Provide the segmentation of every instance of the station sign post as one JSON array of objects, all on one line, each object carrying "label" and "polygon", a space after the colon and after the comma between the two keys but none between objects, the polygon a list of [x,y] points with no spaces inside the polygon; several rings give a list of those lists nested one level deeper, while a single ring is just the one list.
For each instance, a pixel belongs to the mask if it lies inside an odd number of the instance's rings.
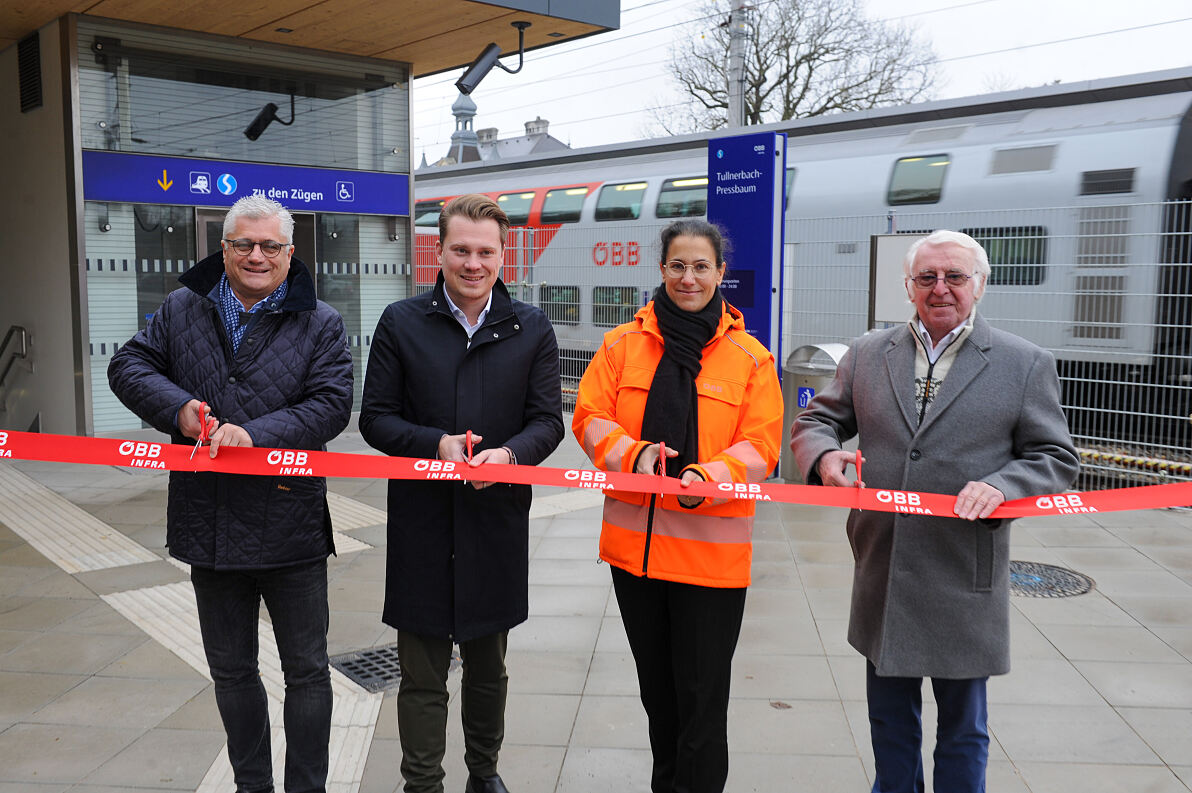
[{"label": "station sign post", "polygon": [[771,350],[781,373],[781,314],[784,231],[786,135],[781,133],[755,133],[708,140],[707,214],[709,221],[719,226],[731,243],[727,256],[728,266],[721,288],[726,299],[743,313],[747,331]]}]

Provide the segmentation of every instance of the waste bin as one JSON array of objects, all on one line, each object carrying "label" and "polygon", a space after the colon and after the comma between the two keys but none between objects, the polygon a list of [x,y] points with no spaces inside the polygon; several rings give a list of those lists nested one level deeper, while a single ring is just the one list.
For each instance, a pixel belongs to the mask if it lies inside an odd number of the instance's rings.
[{"label": "waste bin", "polygon": [[790,433],[794,418],[807,406],[812,398],[831,382],[835,375],[838,364],[849,347],[844,343],[824,343],[801,346],[789,355],[784,365],[782,385],[784,403],[783,440],[780,461],[780,476],[788,482],[799,483],[804,482],[790,448]]}]

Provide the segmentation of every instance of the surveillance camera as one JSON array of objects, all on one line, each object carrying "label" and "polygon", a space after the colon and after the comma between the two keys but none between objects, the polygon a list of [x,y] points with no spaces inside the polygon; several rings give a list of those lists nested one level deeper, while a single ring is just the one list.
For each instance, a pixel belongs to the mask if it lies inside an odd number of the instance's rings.
[{"label": "surveillance camera", "polygon": [[273,120],[277,119],[277,113],[278,107],[275,103],[269,102],[262,109],[244,131],[244,135],[251,141],[256,141]]},{"label": "surveillance camera", "polygon": [[499,45],[491,42],[474,61],[462,76],[457,80],[455,84],[459,91],[466,95],[471,93],[497,62],[501,54]]}]

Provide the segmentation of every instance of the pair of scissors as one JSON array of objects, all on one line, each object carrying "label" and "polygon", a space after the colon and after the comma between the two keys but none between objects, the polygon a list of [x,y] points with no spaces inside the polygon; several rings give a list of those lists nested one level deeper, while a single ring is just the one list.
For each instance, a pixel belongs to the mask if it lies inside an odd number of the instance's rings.
[{"label": "pair of scissors", "polygon": [[201,402],[199,408],[199,417],[201,426],[200,433],[189,459],[193,459],[194,455],[204,442],[209,441],[209,422],[214,421],[207,416],[207,402]]},{"label": "pair of scissors", "polygon": [[473,455],[473,434],[471,430],[467,430],[465,434],[465,442],[467,459],[470,463]]}]

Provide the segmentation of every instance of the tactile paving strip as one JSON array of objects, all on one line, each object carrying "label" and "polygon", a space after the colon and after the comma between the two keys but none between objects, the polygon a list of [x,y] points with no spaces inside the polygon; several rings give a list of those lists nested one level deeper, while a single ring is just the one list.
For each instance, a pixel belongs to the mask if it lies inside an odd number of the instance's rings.
[{"label": "tactile paving strip", "polygon": [[161,557],[130,539],[52,490],[9,465],[0,467],[0,519],[13,531],[64,571],[73,574],[143,563],[160,561]]}]

